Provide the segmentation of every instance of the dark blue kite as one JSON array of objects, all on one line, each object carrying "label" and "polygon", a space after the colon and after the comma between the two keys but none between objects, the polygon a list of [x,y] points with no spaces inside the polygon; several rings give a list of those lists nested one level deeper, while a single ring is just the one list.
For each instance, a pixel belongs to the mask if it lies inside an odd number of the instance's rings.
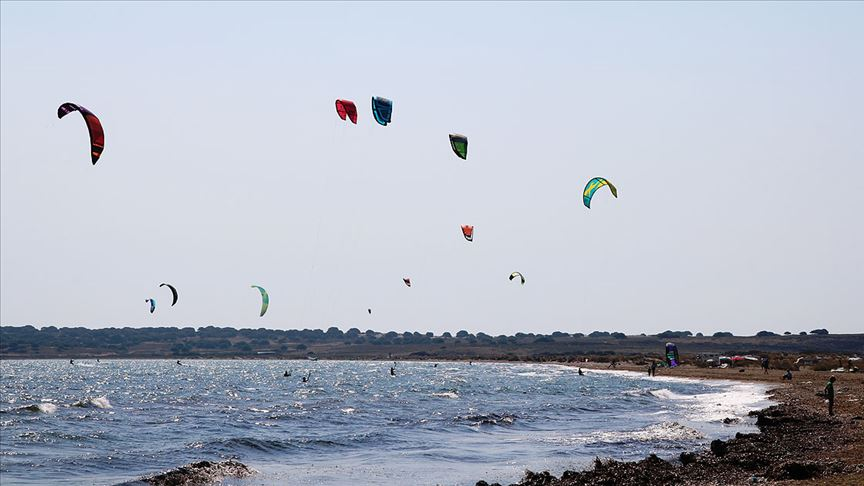
[{"label": "dark blue kite", "polygon": [[380,125],[385,126],[390,123],[392,112],[392,101],[388,99],[379,97],[372,97],[372,110],[375,119]]}]

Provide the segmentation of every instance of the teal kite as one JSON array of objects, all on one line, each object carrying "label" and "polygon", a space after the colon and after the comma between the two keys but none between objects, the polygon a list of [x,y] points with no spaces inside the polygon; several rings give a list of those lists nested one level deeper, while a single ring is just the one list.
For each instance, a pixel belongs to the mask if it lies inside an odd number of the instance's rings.
[{"label": "teal kite", "polygon": [[156,300],[154,299],[146,299],[145,302],[150,304],[150,311],[151,315],[155,310],[156,306]]},{"label": "teal kite", "polygon": [[256,285],[252,285],[251,288],[256,288],[260,291],[262,300],[262,305],[260,313],[260,316],[263,316],[266,312],[268,308],[269,304],[269,297],[267,291],[261,287]]},{"label": "teal kite", "polygon": [[450,134],[449,137],[451,147],[455,154],[462,159],[465,160],[467,159],[468,140],[466,136],[458,134]]},{"label": "teal kite", "polygon": [[388,99],[380,97],[372,97],[372,107],[374,118],[380,125],[384,126],[388,125],[391,121],[393,102]]},{"label": "teal kite", "polygon": [[590,209],[591,199],[596,191],[604,186],[608,186],[614,197],[617,197],[617,188],[603,177],[597,177],[592,179],[587,183],[583,192],[583,202],[586,207]]}]

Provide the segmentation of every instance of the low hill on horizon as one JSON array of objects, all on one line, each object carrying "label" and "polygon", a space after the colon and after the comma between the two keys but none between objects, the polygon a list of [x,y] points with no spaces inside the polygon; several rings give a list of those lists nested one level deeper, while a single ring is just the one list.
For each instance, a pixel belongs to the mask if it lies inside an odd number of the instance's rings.
[{"label": "low hill on horizon", "polygon": [[245,358],[302,359],[312,356],[327,359],[485,359],[520,361],[572,361],[588,356],[609,360],[622,356],[639,356],[658,359],[663,356],[665,342],[674,341],[683,357],[701,355],[769,354],[790,357],[807,354],[848,355],[864,355],[864,334],[829,334],[824,330],[813,330],[817,333],[780,335],[761,331],[757,336],[734,336],[720,331],[712,336],[690,335],[690,331],[668,331],[655,335],[628,336],[616,332],[596,331],[589,334],[556,332],[549,334],[521,333],[493,336],[480,332],[473,334],[463,330],[453,334],[447,333],[437,336],[430,332],[382,332],[352,328],[344,332],[337,328],[309,330],[240,329],[208,326],[195,329],[191,327],[121,328],[89,329],[81,327],[66,327],[0,326],[0,359],[99,358]]}]

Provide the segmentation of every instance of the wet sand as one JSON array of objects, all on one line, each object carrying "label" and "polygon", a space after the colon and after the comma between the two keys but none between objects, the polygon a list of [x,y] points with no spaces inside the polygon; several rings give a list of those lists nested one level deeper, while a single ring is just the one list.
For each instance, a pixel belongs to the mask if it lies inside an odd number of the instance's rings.
[{"label": "wet sand", "polygon": [[[639,462],[622,462],[598,458],[593,468],[585,471],[565,471],[558,479],[547,472],[537,473],[528,471],[518,486],[634,485],[720,485],[743,484],[864,485],[864,373],[835,373],[835,416],[829,416],[824,398],[818,396],[832,372],[794,371],[792,383],[782,380],[783,370],[770,370],[766,376],[761,369],[753,367],[741,372],[737,369],[711,369],[684,366],[673,369],[658,368],[657,376],[734,380],[770,383],[776,385],[769,393],[776,404],[761,412],[754,412],[761,434],[739,434],[731,440],[712,442],[710,450],[684,452],[677,461],[665,461],[653,455]],[[647,367],[624,364],[615,369],[647,373]],[[580,363],[582,369],[609,369],[607,363]],[[478,481],[477,486],[487,485],[486,481]]]}]

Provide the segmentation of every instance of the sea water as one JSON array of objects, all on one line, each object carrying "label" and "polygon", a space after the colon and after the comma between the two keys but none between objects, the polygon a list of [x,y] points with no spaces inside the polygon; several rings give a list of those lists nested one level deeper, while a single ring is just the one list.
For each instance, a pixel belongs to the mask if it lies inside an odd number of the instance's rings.
[{"label": "sea water", "polygon": [[195,461],[234,458],[261,472],[255,477],[230,484],[423,484],[470,485],[481,479],[510,483],[518,480],[527,469],[554,473],[586,467],[595,457],[637,460],[650,453],[671,459],[684,451],[707,446],[714,439],[757,430],[746,412],[767,406],[765,385],[674,378],[636,373],[586,370],[580,377],[574,367],[548,364],[397,362],[394,377],[390,374],[391,361],[314,361],[189,360],[180,365],[171,360],[51,361],[6,361],[0,362],[0,473],[3,486],[42,484],[117,484]]}]

